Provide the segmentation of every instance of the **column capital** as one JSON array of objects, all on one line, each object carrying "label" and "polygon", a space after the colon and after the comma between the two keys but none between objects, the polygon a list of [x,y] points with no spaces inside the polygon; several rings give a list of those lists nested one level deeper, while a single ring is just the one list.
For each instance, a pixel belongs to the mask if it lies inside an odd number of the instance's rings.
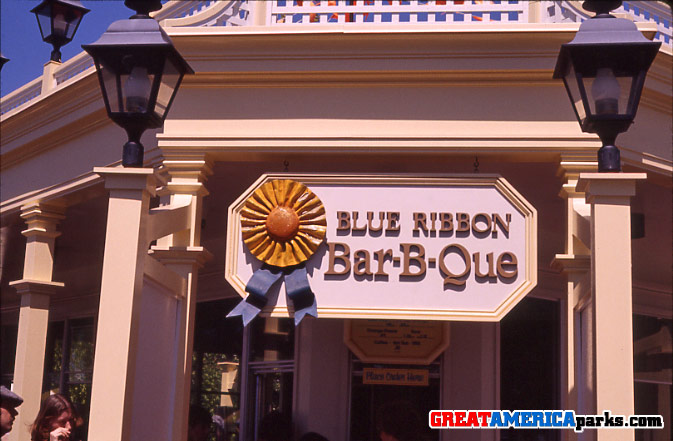
[{"label": "column capital", "polygon": [[203,197],[209,195],[204,185],[208,177],[213,174],[213,161],[203,153],[189,154],[175,154],[171,152],[166,154],[163,163],[164,168],[170,177],[167,184],[161,189],[163,193],[170,194],[190,194]]},{"label": "column capital", "polygon": [[584,173],[595,172],[597,169],[598,163],[594,154],[590,155],[570,154],[562,154],[559,162],[559,166],[557,170],[557,176],[573,177],[577,178],[580,173]]},{"label": "column capital", "polygon": [[202,199],[209,194],[205,186],[205,182],[208,176],[213,174],[213,164],[211,158],[203,152],[196,152],[168,150],[164,152],[164,158],[162,170],[168,175],[168,182],[157,191],[162,198],[162,204],[175,204],[184,195],[191,195],[192,199],[189,217],[188,228],[182,231],[175,231],[171,235],[159,240],[158,245],[173,247],[177,246],[198,247],[200,243],[202,215]]},{"label": "column capital", "polygon": [[608,197],[627,198],[635,195],[636,191],[636,181],[647,179],[647,173],[581,173],[576,188],[577,191],[586,193],[587,202],[592,202],[595,197]]},{"label": "column capital", "polygon": [[575,187],[581,173],[594,172],[597,168],[597,162],[594,154],[590,156],[575,154],[562,154],[557,171],[556,176],[563,178],[563,187],[558,195],[564,198],[584,196],[581,192],[576,191]]},{"label": "column capital", "polygon": [[150,195],[155,195],[157,186],[162,180],[159,174],[152,168],[109,167],[108,167],[95,167],[94,172],[101,176],[105,181],[105,188],[109,190],[128,190],[147,191]]},{"label": "column capital", "polygon": [[51,282],[53,273],[53,266],[55,243],[55,238],[61,234],[57,229],[58,223],[65,218],[65,207],[55,202],[47,202],[34,201],[22,206],[21,217],[25,222],[27,227],[22,233],[26,238],[26,245],[24,259],[23,279],[45,282]]},{"label": "column capital", "polygon": [[199,177],[205,180],[209,176],[213,174],[213,162],[209,157],[204,154],[192,155],[171,155],[169,154],[165,156],[163,163],[171,175],[186,173],[191,174],[198,173]]},{"label": "column capital", "polygon": [[27,229],[22,231],[22,235],[29,237],[38,236],[52,239],[58,237],[61,233],[56,231],[56,227],[61,220],[65,219],[65,207],[59,204],[34,201],[21,207],[21,213],[20,217],[26,222]]}]

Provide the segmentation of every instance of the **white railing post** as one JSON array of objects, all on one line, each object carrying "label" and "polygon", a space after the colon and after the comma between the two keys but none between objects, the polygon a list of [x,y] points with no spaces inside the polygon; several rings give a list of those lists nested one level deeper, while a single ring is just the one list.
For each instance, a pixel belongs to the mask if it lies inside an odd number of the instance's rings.
[{"label": "white railing post", "polygon": [[251,25],[256,26],[267,26],[271,24],[271,13],[273,6],[275,2],[271,1],[249,1],[250,12],[250,16],[248,21]]},{"label": "white railing post", "polygon": [[61,66],[62,62],[53,61],[49,60],[44,66],[42,78],[41,94],[45,94],[56,87],[56,82],[55,73],[57,69]]}]

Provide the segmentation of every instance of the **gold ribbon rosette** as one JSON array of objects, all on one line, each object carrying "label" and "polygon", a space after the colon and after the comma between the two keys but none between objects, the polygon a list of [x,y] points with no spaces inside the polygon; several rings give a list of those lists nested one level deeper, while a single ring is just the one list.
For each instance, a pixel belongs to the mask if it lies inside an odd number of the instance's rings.
[{"label": "gold ribbon rosette", "polygon": [[245,203],[241,213],[242,234],[244,242],[252,254],[262,262],[279,267],[293,266],[307,261],[315,252],[324,239],[326,232],[326,216],[324,206],[318,197],[304,185],[292,180],[274,180],[261,185]]},{"label": "gold ribbon rosette", "polygon": [[317,307],[314,295],[310,288],[304,263],[314,254],[325,238],[326,232],[326,215],[324,206],[318,197],[304,185],[292,180],[272,180],[262,185],[246,200],[241,211],[242,238],[250,253],[263,263],[262,267],[254,272],[245,289],[249,294],[228,316],[241,315],[245,326],[256,316],[266,304],[266,295],[271,286],[282,277],[285,281],[287,294],[295,308],[295,325],[307,314],[317,316]]}]

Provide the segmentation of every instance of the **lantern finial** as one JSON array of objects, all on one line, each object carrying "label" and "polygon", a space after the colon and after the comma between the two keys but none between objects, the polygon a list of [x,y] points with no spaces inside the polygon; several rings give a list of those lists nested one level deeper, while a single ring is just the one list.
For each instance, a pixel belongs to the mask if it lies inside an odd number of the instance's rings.
[{"label": "lantern finial", "polygon": [[3,56],[1,52],[0,53],[0,70],[1,70],[3,65],[9,61],[9,59]]},{"label": "lantern finial", "polygon": [[151,12],[159,10],[163,7],[160,0],[125,0],[124,5],[132,10],[136,11],[136,14],[130,18],[150,18],[149,15]]},{"label": "lantern finial", "polygon": [[613,10],[621,6],[622,2],[621,0],[587,0],[583,2],[583,8],[588,11],[595,12],[597,16],[608,14]]}]

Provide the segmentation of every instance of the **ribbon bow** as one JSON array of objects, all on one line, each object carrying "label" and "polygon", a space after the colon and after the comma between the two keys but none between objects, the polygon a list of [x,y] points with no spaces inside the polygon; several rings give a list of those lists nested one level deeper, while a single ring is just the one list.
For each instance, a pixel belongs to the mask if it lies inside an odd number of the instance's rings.
[{"label": "ribbon bow", "polygon": [[241,316],[245,327],[267,304],[268,299],[266,296],[271,287],[280,279],[284,278],[287,295],[292,302],[295,310],[294,317],[295,325],[299,324],[306,315],[317,317],[317,305],[314,294],[310,287],[305,266],[304,264],[283,268],[264,264],[261,268],[254,272],[246,286],[246,291],[250,294],[236,306],[226,317]]},{"label": "ribbon bow", "polygon": [[315,296],[309,285],[305,263],[315,252],[323,241],[326,233],[326,218],[324,206],[318,197],[304,185],[292,180],[282,179],[265,182],[246,200],[240,212],[242,238],[250,253],[263,262],[262,267],[254,272],[246,286],[249,295],[230,312],[226,317],[241,316],[245,327],[256,316],[267,303],[267,292],[281,277],[285,280],[286,292],[295,309],[295,325],[299,324],[306,314],[317,316],[317,308]]}]

